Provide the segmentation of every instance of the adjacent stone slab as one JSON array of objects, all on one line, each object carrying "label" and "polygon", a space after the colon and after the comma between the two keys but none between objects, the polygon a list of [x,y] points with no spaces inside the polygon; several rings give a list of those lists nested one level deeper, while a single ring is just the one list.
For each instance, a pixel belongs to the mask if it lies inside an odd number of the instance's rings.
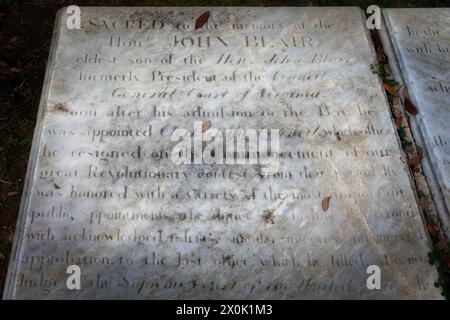
[{"label": "adjacent stone slab", "polygon": [[450,199],[450,134],[449,130],[450,116],[450,8],[440,8],[428,9],[383,9],[388,32],[394,48],[400,69],[412,100],[418,108],[419,114],[414,119],[419,132],[424,137],[424,144],[439,187],[435,194],[439,207],[448,222]]},{"label": "adjacent stone slab", "polygon": [[[428,263],[429,240],[420,214],[380,80],[369,68],[375,59],[367,34],[363,12],[358,8],[82,8],[82,30],[68,30],[64,24],[68,16],[63,9],[58,17],[31,160],[5,292],[5,298],[104,298],[125,299],[199,298],[203,299],[382,298],[440,298],[438,290],[433,286],[438,274]],[[229,128],[252,129],[280,129],[279,171],[263,176],[263,165],[175,164],[170,155],[176,143],[169,136],[176,127],[192,130],[195,121],[202,121],[204,131]],[[81,290],[69,290],[66,285],[68,265],[78,265],[81,270]],[[381,270],[381,289],[367,289],[368,265],[377,265]],[[195,31],[195,20],[206,11],[211,12],[207,23]]]}]

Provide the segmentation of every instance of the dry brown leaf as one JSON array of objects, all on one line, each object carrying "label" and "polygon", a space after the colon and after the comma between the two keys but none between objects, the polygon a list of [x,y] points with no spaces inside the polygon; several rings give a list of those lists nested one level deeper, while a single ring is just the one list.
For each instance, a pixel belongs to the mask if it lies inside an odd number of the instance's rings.
[{"label": "dry brown leaf", "polygon": [[426,210],[428,206],[428,199],[426,197],[422,197],[419,201],[419,205],[421,209]]},{"label": "dry brown leaf", "polygon": [[209,11],[206,11],[206,12],[199,16],[196,21],[195,26],[195,30],[199,29],[200,28],[205,24],[206,24],[208,20],[210,15]]},{"label": "dry brown leaf", "polygon": [[388,62],[388,58],[387,57],[383,52],[379,52],[378,54],[377,52],[377,59],[380,63],[385,64]]},{"label": "dry brown leaf", "polygon": [[402,92],[404,98],[409,98],[409,94],[406,86],[404,86]]},{"label": "dry brown leaf", "polygon": [[329,207],[329,203],[331,198],[331,196],[329,196],[325,197],[322,201],[322,209],[325,211],[327,211]]},{"label": "dry brown leaf", "polygon": [[400,128],[403,122],[403,118],[401,115],[395,118],[395,123],[398,129],[399,128]]},{"label": "dry brown leaf", "polygon": [[387,57],[383,51],[382,48],[380,48],[376,50],[376,54],[378,62],[380,62],[382,64],[386,64],[388,62],[388,58]]},{"label": "dry brown leaf", "polygon": [[375,48],[377,49],[382,48],[381,40],[380,39],[377,32],[374,30],[370,30],[370,33],[374,43]]},{"label": "dry brown leaf", "polygon": [[431,236],[435,237],[437,236],[439,231],[438,230],[433,224],[429,223],[427,225],[427,229],[428,231]]},{"label": "dry brown leaf", "polygon": [[391,77],[392,75],[392,71],[388,63],[384,64],[384,70],[387,76]]},{"label": "dry brown leaf", "polygon": [[421,162],[423,155],[423,154],[422,150],[418,147],[417,148],[417,152],[416,157],[412,158],[413,159],[408,160],[408,164],[411,168],[412,169],[416,168]]},{"label": "dry brown leaf", "polygon": [[393,87],[385,83],[382,85],[384,85],[384,89],[389,93],[394,96],[398,96],[398,92],[397,92],[396,88]]},{"label": "dry brown leaf", "polygon": [[211,121],[209,120],[207,121],[202,124],[202,132],[206,132],[211,126]]},{"label": "dry brown leaf", "polygon": [[18,194],[18,192],[8,192],[6,195],[6,197],[10,197],[14,196]]},{"label": "dry brown leaf", "polygon": [[5,254],[4,256],[0,251],[0,260],[6,260]]},{"label": "dry brown leaf", "polygon": [[410,97],[404,97],[403,105],[406,110],[411,114],[416,115],[418,114],[418,111],[416,107],[411,101],[409,98]]}]

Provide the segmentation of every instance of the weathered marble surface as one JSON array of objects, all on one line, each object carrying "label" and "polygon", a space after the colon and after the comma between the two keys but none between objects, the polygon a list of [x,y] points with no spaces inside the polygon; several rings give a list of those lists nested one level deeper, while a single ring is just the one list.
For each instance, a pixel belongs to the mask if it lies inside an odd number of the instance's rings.
[{"label": "weathered marble surface", "polygon": [[[5,292],[5,298],[116,298],[156,299],[169,298],[347,298],[362,299],[385,298],[441,298],[433,284],[438,274],[428,263],[429,242],[396,136],[381,83],[368,67],[375,61],[368,38],[362,11],[357,8],[82,8],[83,30],[66,30],[64,10],[58,18],[38,125],[35,136],[15,247]],[[168,134],[173,126],[191,129],[197,120],[211,121],[213,128],[257,128],[280,129],[280,168],[278,174],[262,178],[259,165],[176,165],[165,155],[174,145]],[[82,273],[82,290],[66,289],[66,267],[71,264],[80,265]],[[366,268],[373,263],[381,267],[381,290],[368,290]],[[196,18],[205,11],[212,13],[208,25],[193,31]],[[132,136],[124,136],[114,131],[100,135],[98,130],[117,130],[132,129]],[[87,192],[105,192],[103,198],[92,199],[85,196]],[[322,210],[322,199],[331,195],[329,210]],[[182,76],[195,72],[200,78],[183,80]],[[175,77],[152,78],[154,71]],[[185,39],[185,48],[174,38],[193,37]],[[211,112],[207,115],[192,113],[199,109]],[[216,75],[216,80],[206,81],[205,75]],[[111,151],[124,152],[111,158]],[[164,91],[167,95],[152,94]]]},{"label": "weathered marble surface", "polygon": [[419,114],[413,118],[413,127],[418,135],[422,136],[424,140],[424,147],[429,158],[433,172],[429,174],[429,178],[437,180],[438,190],[434,190],[434,195],[440,212],[444,219],[448,222],[450,201],[450,133],[449,129],[450,115],[450,8],[420,9],[384,9],[383,14],[400,69],[411,98],[419,110]]}]

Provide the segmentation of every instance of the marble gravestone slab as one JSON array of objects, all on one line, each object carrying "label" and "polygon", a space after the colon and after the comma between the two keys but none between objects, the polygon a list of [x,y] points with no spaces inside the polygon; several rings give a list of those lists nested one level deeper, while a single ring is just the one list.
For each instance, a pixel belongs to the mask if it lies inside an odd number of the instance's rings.
[{"label": "marble gravestone slab", "polygon": [[437,187],[434,193],[439,208],[447,222],[449,218],[450,196],[450,133],[449,129],[450,117],[450,8],[416,9],[383,9],[387,29],[396,57],[400,71],[407,87],[411,98],[418,108],[419,114],[414,117],[414,124],[417,124],[417,133],[424,139],[423,143],[432,167],[432,174],[437,181]]},{"label": "marble gravestone slab", "polygon": [[[438,274],[428,263],[429,242],[379,78],[369,70],[375,59],[365,26],[364,13],[357,8],[85,8],[82,12],[82,30],[66,29],[67,12],[59,11],[17,231],[4,297],[10,299],[106,299],[239,299],[284,299],[317,298],[322,299],[441,298],[433,284]],[[194,131],[194,122],[200,121],[213,129],[278,129],[279,135],[278,171],[264,175],[261,164],[175,164],[170,156],[176,142],[170,140],[175,127]],[[67,266],[78,265],[81,271],[81,290],[67,289]],[[381,269],[381,289],[367,288],[367,267],[375,264]],[[211,12],[208,22],[196,31],[195,20],[206,11]],[[328,207],[323,200],[330,196]]]}]

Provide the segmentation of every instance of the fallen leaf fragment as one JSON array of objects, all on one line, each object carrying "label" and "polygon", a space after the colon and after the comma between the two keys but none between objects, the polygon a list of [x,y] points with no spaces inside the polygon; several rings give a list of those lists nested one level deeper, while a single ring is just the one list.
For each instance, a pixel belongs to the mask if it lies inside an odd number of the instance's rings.
[{"label": "fallen leaf fragment", "polygon": [[389,93],[394,96],[398,96],[398,92],[397,92],[396,88],[393,87],[385,83],[382,85],[384,85],[384,89]]},{"label": "fallen leaf fragment", "polygon": [[395,118],[395,123],[398,129],[399,128],[400,128],[403,122],[403,117],[401,116],[399,116]]},{"label": "fallen leaf fragment", "polygon": [[404,98],[409,98],[409,94],[407,89],[408,88],[404,86],[402,92]]},{"label": "fallen leaf fragment", "polygon": [[377,32],[374,30],[370,30],[370,33],[374,43],[374,45],[377,50],[382,48],[382,44]]},{"label": "fallen leaf fragment", "polygon": [[6,260],[5,254],[4,256],[0,251],[0,260]]},{"label": "fallen leaf fragment", "polygon": [[322,201],[322,209],[325,211],[327,211],[329,207],[329,203],[331,198],[331,196],[329,196],[325,197]]},{"label": "fallen leaf fragment", "polygon": [[424,197],[419,200],[419,205],[421,209],[426,210],[428,206],[428,199]]},{"label": "fallen leaf fragment", "polygon": [[421,149],[417,147],[417,152],[416,157],[413,158],[408,161],[408,164],[412,170],[413,169],[416,168],[421,162],[422,161],[423,153]]},{"label": "fallen leaf fragment", "polygon": [[18,194],[18,192],[8,192],[6,196],[6,197],[10,197],[14,196]]},{"label": "fallen leaf fragment", "polygon": [[208,20],[210,15],[209,11],[206,11],[206,12],[199,16],[196,21],[195,26],[195,30],[199,29],[200,28],[205,24],[206,24]]},{"label": "fallen leaf fragment", "polygon": [[418,111],[416,107],[411,101],[409,98],[410,97],[404,97],[403,105],[406,110],[411,114],[416,115],[418,114]]},{"label": "fallen leaf fragment", "polygon": [[392,76],[392,71],[389,65],[390,64],[385,63],[387,64],[384,64],[384,68],[383,68],[386,75],[391,76]]},{"label": "fallen leaf fragment", "polygon": [[427,225],[427,229],[431,236],[435,237],[437,236],[439,231],[438,230],[433,224],[429,223]]},{"label": "fallen leaf fragment", "polygon": [[377,49],[376,52],[377,59],[379,63],[386,64],[388,62],[388,58],[387,57],[381,48],[379,49]]},{"label": "fallen leaf fragment", "polygon": [[207,131],[211,126],[211,121],[209,120],[205,122],[202,125],[202,131],[203,133]]}]

